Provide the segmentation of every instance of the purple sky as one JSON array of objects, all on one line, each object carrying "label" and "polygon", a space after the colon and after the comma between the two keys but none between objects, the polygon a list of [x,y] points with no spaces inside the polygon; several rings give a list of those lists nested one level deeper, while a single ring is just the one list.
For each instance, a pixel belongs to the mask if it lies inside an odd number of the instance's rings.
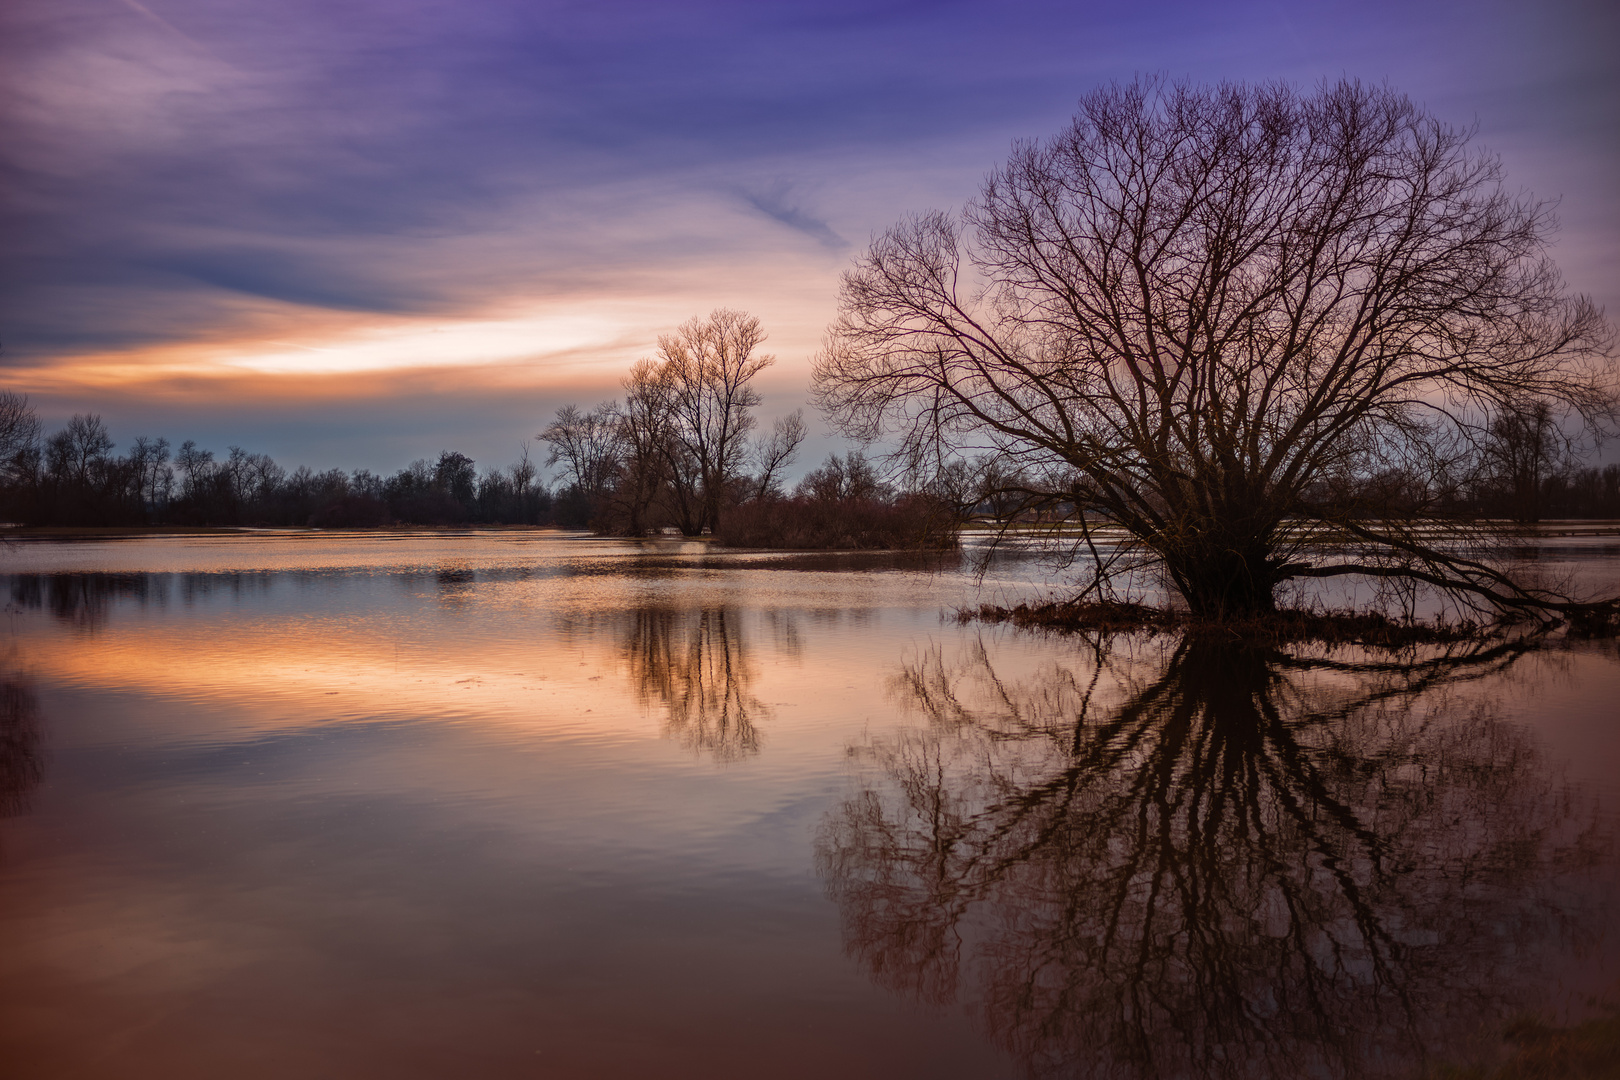
[{"label": "purple sky", "polygon": [[51,423],[82,409],[102,412],[121,444],[142,433],[266,451],[287,465],[393,468],[448,447],[503,465],[561,402],[610,398],[624,369],[678,322],[724,304],[762,317],[779,360],[765,384],[767,414],[804,401],[809,360],[834,309],[837,274],[870,237],[908,211],[961,204],[1016,138],[1053,134],[1088,88],[1145,71],[1198,80],[1387,81],[1502,156],[1512,185],[1560,202],[1557,258],[1572,286],[1620,313],[1620,17],[1613,2],[1284,4],[548,3],[529,0],[9,0],[0,16],[0,187],[4,192],[0,280],[0,387],[29,392]]}]

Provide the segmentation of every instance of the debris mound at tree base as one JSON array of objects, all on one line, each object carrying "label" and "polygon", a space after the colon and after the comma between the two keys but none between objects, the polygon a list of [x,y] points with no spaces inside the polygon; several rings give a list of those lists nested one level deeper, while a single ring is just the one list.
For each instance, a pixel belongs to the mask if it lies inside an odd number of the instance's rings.
[{"label": "debris mound at tree base", "polygon": [[1009,623],[1017,627],[1063,633],[1122,633],[1153,632],[1238,639],[1260,643],[1314,642],[1396,647],[1414,644],[1453,642],[1481,637],[1487,628],[1469,621],[1429,623],[1398,621],[1378,613],[1350,612],[1316,612],[1289,608],[1240,619],[1218,621],[1199,617],[1188,612],[1124,602],[1056,601],[1032,604],[1026,603],[1010,608],[987,604],[956,612],[958,622]]}]

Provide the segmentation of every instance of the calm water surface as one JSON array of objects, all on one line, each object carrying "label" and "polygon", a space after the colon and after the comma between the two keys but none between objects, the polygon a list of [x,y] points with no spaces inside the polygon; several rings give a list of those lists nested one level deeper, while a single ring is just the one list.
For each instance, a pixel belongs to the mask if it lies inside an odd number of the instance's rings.
[{"label": "calm water surface", "polygon": [[[1350,650],[1276,653],[1158,639],[1058,640],[958,624],[942,615],[958,605],[1043,592],[1039,567],[1009,562],[985,578],[869,557],[723,555],[696,544],[610,542],[539,533],[341,538],[311,534],[14,544],[0,552],[6,610],[0,681],[0,1059],[16,1077],[869,1076],[1413,1076],[1429,1053],[1461,1061],[1500,1020],[1528,1009],[1574,1017],[1586,996],[1618,989],[1615,806],[1620,800],[1620,660],[1613,645],[1431,650],[1398,661]],[[1549,543],[1538,559],[1588,580],[1620,582],[1620,546]]]}]

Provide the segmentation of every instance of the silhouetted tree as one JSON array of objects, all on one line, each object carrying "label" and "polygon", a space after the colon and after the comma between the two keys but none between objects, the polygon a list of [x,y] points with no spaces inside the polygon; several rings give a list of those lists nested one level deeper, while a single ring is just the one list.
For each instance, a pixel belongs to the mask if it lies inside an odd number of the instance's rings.
[{"label": "silhouetted tree", "polygon": [[1482,470],[1487,502],[1499,504],[1514,521],[1533,523],[1541,520],[1543,495],[1548,483],[1564,466],[1565,441],[1556,423],[1548,401],[1536,401],[1523,408],[1503,410],[1490,420],[1483,448]]},{"label": "silhouetted tree", "polygon": [[10,485],[19,481],[31,470],[27,459],[37,454],[40,426],[36,411],[28,402],[27,397],[10,391],[0,391],[0,484]]},{"label": "silhouetted tree", "polygon": [[783,472],[796,458],[799,450],[808,433],[804,422],[802,410],[797,410],[776,420],[770,433],[760,438],[755,447],[754,458],[756,472],[753,478],[753,498],[764,499],[780,494]]},{"label": "silhouetted tree", "polygon": [[171,496],[174,477],[170,461],[170,448],[167,439],[138,436],[131,447],[129,462],[135,477],[136,495],[145,515],[160,516],[164,513]]},{"label": "silhouetted tree", "polygon": [[796,491],[800,496],[825,501],[864,500],[885,498],[892,494],[888,485],[884,483],[873,465],[861,451],[851,451],[842,458],[836,454],[830,454],[822,466],[808,474],[800,482]]},{"label": "silhouetted tree", "polygon": [[476,499],[477,474],[474,460],[456,451],[442,451],[435,468],[435,486],[442,490],[465,510],[470,510]]},{"label": "silhouetted tree", "polygon": [[[928,474],[968,450],[989,452],[1022,512],[1087,533],[1093,524],[1112,523],[1196,614],[1219,618],[1270,610],[1281,582],[1358,575],[1420,583],[1477,605],[1526,611],[1570,610],[1571,600],[1438,540],[1423,519],[1451,499],[1491,412],[1541,403],[1559,420],[1592,433],[1608,419],[1614,400],[1609,327],[1589,300],[1569,297],[1546,253],[1550,211],[1504,191],[1497,160],[1468,150],[1467,132],[1446,127],[1394,91],[1341,81],[1306,96],[1281,85],[1201,88],[1149,79],[1090,92],[1071,126],[1050,141],[1020,144],[961,214],[931,213],[908,219],[878,238],[842,280],[839,316],[814,369],[816,400],[847,435],[894,438],[902,462]],[[1378,505],[1357,494],[1360,480],[1396,467],[1429,486],[1415,509]]]},{"label": "silhouetted tree", "polygon": [[741,474],[747,458],[749,434],[757,422],[752,413],[760,398],[750,384],[758,373],[775,362],[773,356],[755,354],[766,337],[758,318],[722,307],[705,319],[693,319],[659,340],[658,361],[672,421],[667,459],[679,528],[689,536],[717,527],[728,490]]},{"label": "silhouetted tree", "polygon": [[633,536],[643,535],[654,527],[653,515],[668,498],[667,490],[671,481],[670,462],[673,420],[667,382],[661,367],[646,358],[637,361],[624,381],[625,397],[623,405],[614,405],[617,474],[614,479],[612,501],[617,531]]},{"label": "silhouetted tree", "polygon": [[[638,536],[669,522],[690,537],[715,528],[726,506],[776,491],[782,470],[792,461],[805,434],[801,413],[782,418],[759,443],[749,442],[759,398],[750,382],[775,358],[756,353],[765,336],[757,317],[719,308],[706,319],[693,319],[659,340],[657,358],[637,361],[624,381],[625,402],[605,402],[587,414],[574,405],[565,406],[539,436],[552,447],[547,466],[563,462],[565,486],[558,503],[561,515],[572,498],[589,507],[584,513],[600,530]],[[757,476],[746,475],[750,456],[760,470]]]},{"label": "silhouetted tree", "polygon": [[197,447],[193,440],[184,440],[175,457],[176,465],[181,472],[182,496],[189,501],[200,501],[213,489],[215,475],[214,456],[212,451]]},{"label": "silhouetted tree", "polygon": [[75,414],[64,429],[50,438],[46,448],[48,466],[52,472],[67,482],[86,487],[91,486],[104,466],[106,457],[115,446],[99,415]]},{"label": "silhouetted tree", "polygon": [[559,410],[555,418],[538,436],[552,448],[546,465],[564,464],[565,479],[593,499],[601,496],[611,481],[617,461],[618,433],[613,403],[603,403],[590,412],[584,412],[570,404]]}]

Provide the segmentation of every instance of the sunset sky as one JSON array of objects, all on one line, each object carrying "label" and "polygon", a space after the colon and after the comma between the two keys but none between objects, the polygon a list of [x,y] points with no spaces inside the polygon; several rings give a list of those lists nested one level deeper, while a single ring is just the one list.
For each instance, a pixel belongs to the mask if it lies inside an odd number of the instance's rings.
[{"label": "sunset sky", "polygon": [[908,211],[960,205],[1016,139],[1054,133],[1089,88],[1144,72],[1198,80],[1387,81],[1502,156],[1511,185],[1560,202],[1557,258],[1572,287],[1620,313],[1620,10],[1609,0],[1574,2],[1139,3],[564,3],[524,0],[9,0],[0,16],[0,252],[0,388],[28,393],[51,426],[78,410],[103,413],[121,450],[138,433],[267,452],[286,466],[392,469],[449,447],[503,466],[561,403],[611,398],[626,367],[680,321],[724,304],[760,315],[779,363],[763,380],[766,416],[804,403],[810,358],[834,309],[837,276],[870,237]]}]

